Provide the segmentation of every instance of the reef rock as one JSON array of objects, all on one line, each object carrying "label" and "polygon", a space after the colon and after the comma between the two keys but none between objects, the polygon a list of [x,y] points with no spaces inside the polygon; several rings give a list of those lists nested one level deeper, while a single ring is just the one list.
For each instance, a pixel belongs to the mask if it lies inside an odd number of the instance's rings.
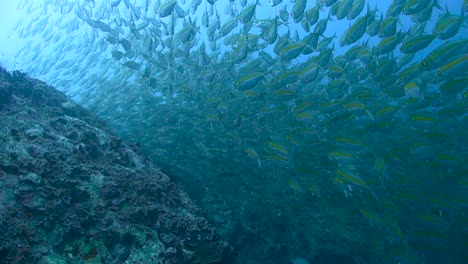
[{"label": "reef rock", "polygon": [[233,255],[232,247],[218,238],[213,229],[185,193],[133,146],[124,143],[95,115],[70,100],[62,93],[40,81],[30,78],[19,72],[9,73],[0,67],[0,263],[229,263]]}]

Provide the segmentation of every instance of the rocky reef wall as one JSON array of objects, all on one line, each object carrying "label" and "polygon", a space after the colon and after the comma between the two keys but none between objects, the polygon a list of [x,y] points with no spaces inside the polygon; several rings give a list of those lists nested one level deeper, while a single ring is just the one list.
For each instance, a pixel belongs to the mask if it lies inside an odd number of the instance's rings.
[{"label": "rocky reef wall", "polygon": [[97,116],[71,101],[62,93],[40,81],[30,78],[19,72],[10,73],[0,68],[0,263],[229,263],[233,256],[233,249],[227,242],[220,240],[212,228],[186,194],[152,163],[139,152],[138,146],[128,145],[115,135]]}]

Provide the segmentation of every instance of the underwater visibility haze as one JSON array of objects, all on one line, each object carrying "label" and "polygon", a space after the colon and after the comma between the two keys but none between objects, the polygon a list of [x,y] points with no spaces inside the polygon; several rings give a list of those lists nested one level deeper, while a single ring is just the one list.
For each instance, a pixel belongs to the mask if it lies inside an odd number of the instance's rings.
[{"label": "underwater visibility haze", "polygon": [[235,247],[237,263],[460,263],[468,259],[468,7],[467,0],[396,0],[376,1],[354,0],[91,0],[14,0],[16,16],[10,28],[4,15],[1,27],[9,36],[2,38],[0,64],[10,70],[20,70],[55,87],[100,116],[125,140],[139,142],[144,153],[190,195],[222,238]]}]

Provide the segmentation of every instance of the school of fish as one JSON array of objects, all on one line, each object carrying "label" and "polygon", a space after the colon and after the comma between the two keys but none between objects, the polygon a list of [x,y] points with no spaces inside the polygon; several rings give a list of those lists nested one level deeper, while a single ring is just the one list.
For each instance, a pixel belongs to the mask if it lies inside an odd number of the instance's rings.
[{"label": "school of fish", "polygon": [[[146,153],[188,191],[217,225],[221,234],[234,233],[235,222],[261,239],[249,246],[265,249],[279,235],[274,223],[284,223],[290,235],[283,238],[291,244],[299,242],[314,247],[315,243],[332,245],[337,252],[353,256],[356,263],[456,263],[467,256],[468,240],[468,26],[468,0],[457,1],[457,10],[450,10],[442,0],[388,0],[389,6],[385,11],[363,0],[241,0],[237,1],[195,0],[80,0],[74,1],[52,0],[37,1],[20,0],[17,9],[25,14],[13,32],[26,41],[16,57],[24,71],[62,90],[109,122],[122,137],[139,142]],[[295,257],[312,258],[304,252],[292,252],[291,260]],[[347,25],[343,32],[334,31],[335,24]]]}]

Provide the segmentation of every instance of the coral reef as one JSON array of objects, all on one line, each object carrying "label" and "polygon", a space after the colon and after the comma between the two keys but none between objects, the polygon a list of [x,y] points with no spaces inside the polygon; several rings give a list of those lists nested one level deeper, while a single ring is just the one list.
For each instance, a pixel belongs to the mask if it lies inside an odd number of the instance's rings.
[{"label": "coral reef", "polygon": [[19,72],[9,73],[0,67],[0,263],[229,263],[233,256],[233,248],[226,242],[219,239],[214,230],[185,193],[144,156],[139,151],[138,146],[127,145],[120,139],[95,115],[71,101],[62,93],[40,81],[30,78]]}]

